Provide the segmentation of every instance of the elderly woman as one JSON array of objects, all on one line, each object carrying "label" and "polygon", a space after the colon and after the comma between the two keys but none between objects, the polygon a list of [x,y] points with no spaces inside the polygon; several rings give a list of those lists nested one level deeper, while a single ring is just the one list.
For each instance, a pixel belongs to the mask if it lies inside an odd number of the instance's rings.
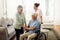
[{"label": "elderly woman", "polygon": [[15,26],[16,36],[16,40],[19,40],[20,33],[21,35],[23,32],[23,26],[26,25],[25,16],[23,12],[23,8],[20,4],[17,9],[16,17],[14,18],[16,18],[15,21],[14,28]]}]

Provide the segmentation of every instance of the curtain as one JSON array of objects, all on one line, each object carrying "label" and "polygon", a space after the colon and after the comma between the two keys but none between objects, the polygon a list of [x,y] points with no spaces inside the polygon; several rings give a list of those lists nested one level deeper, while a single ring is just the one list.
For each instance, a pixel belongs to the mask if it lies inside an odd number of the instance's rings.
[{"label": "curtain", "polygon": [[43,22],[52,21],[54,21],[54,0],[7,0],[7,6],[6,10],[7,8],[7,13],[6,14],[8,15],[5,15],[9,18],[13,18],[13,20],[17,11],[17,7],[18,5],[22,5],[23,7],[24,13],[26,17],[26,22],[28,23],[31,18],[31,13],[32,15],[31,11],[32,13],[34,3],[37,3],[35,2],[40,3],[39,9],[41,9],[43,14]]},{"label": "curtain", "polygon": [[7,17],[10,18],[14,18],[14,17],[17,12],[17,7],[18,5],[22,5],[23,6],[22,0],[7,0]]}]

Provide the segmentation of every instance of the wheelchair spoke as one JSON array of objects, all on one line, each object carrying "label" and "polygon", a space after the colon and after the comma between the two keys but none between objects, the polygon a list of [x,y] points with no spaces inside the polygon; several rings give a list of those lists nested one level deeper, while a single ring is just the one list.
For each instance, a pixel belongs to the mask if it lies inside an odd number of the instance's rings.
[{"label": "wheelchair spoke", "polygon": [[46,40],[46,35],[43,33],[41,33],[38,37],[38,39],[36,40]]}]

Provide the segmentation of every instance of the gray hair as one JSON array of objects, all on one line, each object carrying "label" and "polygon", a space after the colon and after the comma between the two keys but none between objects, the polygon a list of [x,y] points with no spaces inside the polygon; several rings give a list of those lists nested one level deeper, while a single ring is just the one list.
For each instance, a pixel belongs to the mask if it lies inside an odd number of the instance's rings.
[{"label": "gray hair", "polygon": [[17,8],[17,9],[22,8],[23,8],[20,4]]}]

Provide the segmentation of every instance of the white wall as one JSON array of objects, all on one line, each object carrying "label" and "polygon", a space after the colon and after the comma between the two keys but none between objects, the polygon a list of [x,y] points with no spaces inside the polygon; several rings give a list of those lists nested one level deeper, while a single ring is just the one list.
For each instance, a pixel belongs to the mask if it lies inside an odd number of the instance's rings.
[{"label": "white wall", "polygon": [[7,0],[7,17],[10,18],[14,18],[15,14],[16,14],[17,8],[18,5],[22,5],[23,7],[23,4],[21,0]]},{"label": "white wall", "polygon": [[0,0],[0,19],[3,15],[3,0]]},{"label": "white wall", "polygon": [[[54,22],[55,20],[54,24],[56,25],[60,25],[60,0],[55,0],[55,18]],[[3,0],[0,0],[0,19],[3,15]]]},{"label": "white wall", "polygon": [[60,0],[55,0],[55,20],[54,24],[56,25],[60,25]]}]

